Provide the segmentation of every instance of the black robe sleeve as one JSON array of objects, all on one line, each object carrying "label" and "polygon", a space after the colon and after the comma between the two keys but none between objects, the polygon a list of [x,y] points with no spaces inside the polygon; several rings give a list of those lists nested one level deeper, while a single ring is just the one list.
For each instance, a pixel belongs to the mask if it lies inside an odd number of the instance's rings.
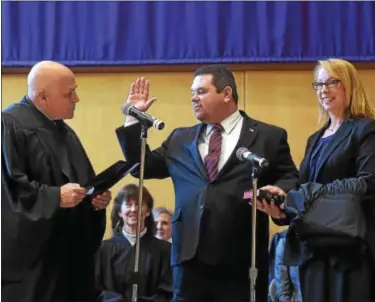
[{"label": "black robe sleeve", "polygon": [[[28,165],[32,164],[29,159],[33,158],[24,151],[26,148],[26,140],[23,130],[18,127],[16,122],[12,117],[2,113],[2,159],[3,163],[2,174],[2,185],[7,187],[3,189],[8,193],[2,198],[2,216],[3,222],[2,227],[7,231],[2,233],[2,242],[6,244],[2,249],[4,264],[3,272],[9,276],[17,274],[17,272],[22,275],[22,271],[26,271],[36,260],[51,234],[56,214],[59,209],[60,201],[60,187],[48,186],[29,179],[27,173]],[[34,156],[42,156],[42,154],[37,154]]]},{"label": "black robe sleeve", "polygon": [[[12,208],[16,211],[25,215],[25,217],[32,221],[42,222],[51,219],[59,208],[60,202],[60,187],[56,187],[40,184],[34,180],[30,180],[27,174],[28,165],[33,163],[27,160],[32,157],[24,153],[26,142],[23,129],[18,129],[16,122],[9,118],[3,115],[2,122],[2,129],[3,133],[2,148],[5,164],[5,173],[9,180],[9,184],[12,194]],[[34,156],[42,156],[42,154],[37,154]]]}]

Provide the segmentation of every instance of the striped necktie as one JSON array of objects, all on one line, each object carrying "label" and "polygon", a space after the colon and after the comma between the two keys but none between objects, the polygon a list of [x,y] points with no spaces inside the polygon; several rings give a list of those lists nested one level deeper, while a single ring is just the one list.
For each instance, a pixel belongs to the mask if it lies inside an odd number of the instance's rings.
[{"label": "striped necktie", "polygon": [[222,126],[219,124],[215,124],[212,130],[213,132],[210,138],[209,143],[209,148],[207,156],[204,159],[204,165],[206,169],[209,180],[212,181],[217,178],[218,172],[218,165],[220,158],[222,142]]}]

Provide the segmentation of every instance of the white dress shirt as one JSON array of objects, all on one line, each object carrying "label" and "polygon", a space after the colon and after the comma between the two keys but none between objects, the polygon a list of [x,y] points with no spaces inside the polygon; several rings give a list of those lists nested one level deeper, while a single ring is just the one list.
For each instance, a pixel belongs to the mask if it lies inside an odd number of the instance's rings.
[{"label": "white dress shirt", "polygon": [[[243,118],[238,110],[231,115],[220,123],[223,128],[222,137],[222,146],[220,158],[218,166],[219,172],[229,158],[235,147],[238,142],[240,135],[243,123]],[[203,161],[205,157],[208,153],[209,145],[209,140],[212,134],[213,125],[208,124],[204,131],[200,135],[198,142],[198,149]],[[136,119],[130,116],[126,116],[125,127],[138,123]]]},{"label": "white dress shirt", "polygon": [[[221,153],[218,165],[218,170],[220,171],[229,158],[238,142],[240,135],[242,127],[243,122],[243,118],[238,110],[231,115],[220,123],[223,128],[222,135],[222,142]],[[212,134],[213,125],[208,124],[204,132],[203,130],[200,136],[198,142],[198,146],[199,152],[203,161],[209,150],[209,141]]]}]

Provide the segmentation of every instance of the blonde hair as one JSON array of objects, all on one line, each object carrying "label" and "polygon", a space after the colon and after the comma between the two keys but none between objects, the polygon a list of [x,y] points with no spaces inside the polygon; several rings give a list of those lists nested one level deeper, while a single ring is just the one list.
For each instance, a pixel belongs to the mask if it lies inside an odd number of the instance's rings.
[{"label": "blonde hair", "polygon": [[[334,59],[320,60],[314,70],[314,75],[316,80],[318,71],[323,68],[333,77],[339,80],[345,89],[345,93],[347,102],[347,115],[350,117],[360,117],[375,118],[375,111],[368,99],[357,70],[350,62],[340,59],[332,58]],[[328,120],[328,114],[320,104],[319,124]]]}]

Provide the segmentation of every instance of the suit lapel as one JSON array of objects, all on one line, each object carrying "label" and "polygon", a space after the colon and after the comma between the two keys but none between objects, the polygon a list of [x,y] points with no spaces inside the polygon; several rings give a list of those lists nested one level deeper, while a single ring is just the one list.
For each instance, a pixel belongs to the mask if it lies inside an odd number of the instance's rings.
[{"label": "suit lapel", "polygon": [[240,136],[237,144],[231,156],[232,158],[232,156],[236,157],[236,152],[239,147],[243,147],[250,148],[253,144],[258,134],[258,130],[257,125],[258,127],[258,122],[257,122],[246,115],[243,115],[244,118]]},{"label": "suit lapel", "polygon": [[218,175],[218,179],[222,174],[226,174],[232,167],[238,163],[238,158],[237,160],[236,152],[238,148],[243,147],[250,148],[253,144],[258,134],[257,124],[259,124],[244,113],[245,112],[239,111],[243,117],[243,123],[239,139],[235,147],[227,161],[222,168]]},{"label": "suit lapel", "polygon": [[203,177],[208,179],[207,173],[204,166],[198,147],[198,142],[201,131],[204,131],[205,128],[203,123],[198,125],[192,128],[190,135],[189,149],[193,159],[193,161],[199,171]]},{"label": "suit lapel", "polygon": [[310,140],[309,144],[306,149],[306,153],[302,162],[301,165],[299,173],[300,173],[300,179],[302,183],[304,183],[308,181],[310,170],[310,162],[313,150],[314,150],[320,138],[324,132],[327,127],[327,125],[325,125],[322,129],[318,130],[315,134],[313,134]]},{"label": "suit lapel", "polygon": [[346,119],[341,126],[334,135],[331,142],[330,142],[325,150],[321,155],[319,162],[316,164],[318,165],[316,170],[315,179],[318,177],[319,173],[322,168],[324,164],[332,153],[339,145],[350,133],[353,127],[353,124],[354,120],[352,119]]}]

